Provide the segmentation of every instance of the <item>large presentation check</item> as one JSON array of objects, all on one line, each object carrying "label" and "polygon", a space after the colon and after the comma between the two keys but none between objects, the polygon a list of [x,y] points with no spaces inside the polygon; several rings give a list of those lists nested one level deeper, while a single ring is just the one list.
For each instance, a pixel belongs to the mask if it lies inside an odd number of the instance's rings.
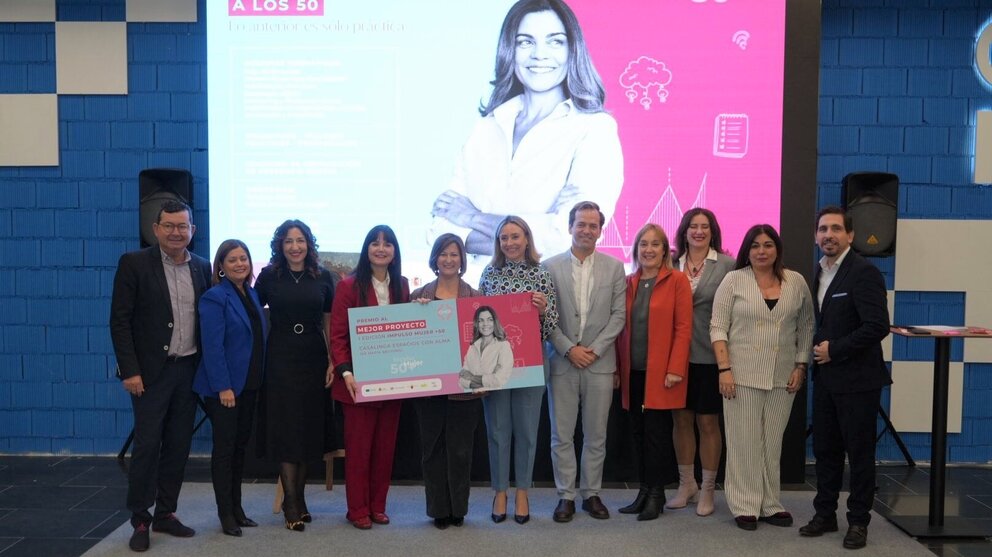
[{"label": "large presentation check", "polygon": [[349,322],[354,374],[358,387],[358,402],[474,392],[537,386],[545,384],[539,316],[529,293],[433,301],[426,304],[412,303],[349,309]]}]

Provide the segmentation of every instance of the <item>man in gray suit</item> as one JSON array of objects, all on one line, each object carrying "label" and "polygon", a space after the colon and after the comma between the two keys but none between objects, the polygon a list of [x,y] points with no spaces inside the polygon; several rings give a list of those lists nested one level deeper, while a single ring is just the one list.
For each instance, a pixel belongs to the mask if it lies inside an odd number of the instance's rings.
[{"label": "man in gray suit", "polygon": [[572,248],[547,260],[545,264],[551,275],[558,295],[559,323],[548,340],[547,355],[550,362],[549,399],[552,458],[556,485],[560,499],[552,518],[557,522],[569,522],[575,514],[575,483],[577,471],[574,444],[576,421],[581,407],[583,440],[579,489],[583,498],[582,509],[597,519],[609,519],[609,512],[598,495],[601,486],[606,444],[607,422],[614,391],[619,381],[614,343],[625,322],[625,298],[626,288],[623,264],[616,259],[596,251],[596,244],[601,234],[605,219],[597,204],[586,200],[576,204],[569,213],[569,231],[572,237]]}]

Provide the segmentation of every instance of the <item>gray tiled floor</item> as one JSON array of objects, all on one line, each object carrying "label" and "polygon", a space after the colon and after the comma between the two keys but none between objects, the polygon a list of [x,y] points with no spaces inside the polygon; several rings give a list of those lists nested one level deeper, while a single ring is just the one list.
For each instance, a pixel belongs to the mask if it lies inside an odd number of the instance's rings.
[{"label": "gray tiled floor", "polygon": [[[42,457],[0,456],[0,557],[79,556],[129,519],[124,504],[126,489],[126,475],[115,459],[103,457]],[[879,466],[876,510],[882,515],[926,513],[930,470],[925,467],[912,468],[903,466]],[[992,533],[992,467],[955,467],[948,469],[946,502],[947,516],[963,516],[988,523]],[[992,555],[992,543],[988,540],[929,540],[920,541],[936,555],[950,557],[987,557]],[[187,481],[209,482],[209,460],[191,458],[186,475]],[[812,489],[815,479],[812,467],[808,467],[805,485],[784,486],[785,489]]]}]

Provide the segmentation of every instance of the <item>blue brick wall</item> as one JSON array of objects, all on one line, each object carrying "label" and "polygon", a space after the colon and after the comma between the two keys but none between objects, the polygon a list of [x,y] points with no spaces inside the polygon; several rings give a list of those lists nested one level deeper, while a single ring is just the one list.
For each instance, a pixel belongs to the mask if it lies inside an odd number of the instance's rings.
[{"label": "blue brick wall", "polygon": [[[205,64],[206,55],[205,0],[198,0],[199,23],[151,23],[127,25],[129,95],[59,95],[60,163],[58,167],[0,168],[0,453],[116,454],[132,426],[130,402],[114,375],[115,361],[107,327],[113,276],[120,253],[138,248],[137,172],[158,165],[190,168],[194,175],[196,218],[207,218],[206,157],[190,158],[194,150],[205,156],[206,103]],[[0,93],[55,93],[55,27],[52,23],[0,25]],[[56,0],[58,21],[125,21],[124,0]],[[197,435],[196,451],[209,452],[209,425]],[[200,224],[197,249],[203,256],[208,245],[205,222]]]},{"label": "blue brick wall", "polygon": [[[165,166],[188,167],[194,174],[199,253],[205,256],[207,202],[205,0],[198,0],[200,22],[189,24],[128,24],[128,95],[61,95],[59,101],[61,166],[0,169],[0,452],[78,454],[109,454],[117,452],[132,423],[128,402],[113,374],[114,359],[106,327],[114,268],[121,252],[137,248],[137,173],[146,167]],[[969,184],[973,156],[974,110],[992,105],[992,89],[979,82],[971,64],[977,28],[992,18],[992,0],[942,1],[823,0],[822,25],[817,204],[840,203],[840,179],[848,172],[867,170],[895,171],[902,178],[899,217],[926,219],[992,219],[992,190]],[[50,93],[55,91],[54,24],[17,24],[0,25],[0,93]],[[951,462],[989,462],[992,455],[992,364],[965,363],[965,431],[949,439]],[[906,321],[963,322],[963,293],[898,292],[895,319]],[[61,21],[123,21],[123,0],[57,0],[57,14]],[[895,341],[897,358],[929,360],[932,345]],[[904,435],[916,459],[929,459],[929,435]],[[879,458],[899,461],[900,455],[888,436],[880,442]],[[890,289],[895,279],[892,259],[876,259]],[[208,427],[198,435],[193,451],[208,451]],[[958,344],[951,355],[960,362],[963,351]]]},{"label": "blue brick wall", "polygon": [[[992,0],[938,1],[823,0],[818,167],[818,205],[840,202],[840,180],[849,172],[868,170],[896,172],[902,184],[898,208],[900,218],[929,219],[992,219],[992,188],[972,185],[975,110],[992,106],[992,87],[982,82],[974,69],[974,45],[980,28],[992,18]],[[964,420],[962,433],[948,436],[950,462],[992,462],[992,364],[964,363]],[[894,322],[964,324],[964,292],[896,292]],[[900,360],[933,361],[933,342],[893,338],[893,357]],[[927,461],[930,457],[930,434],[904,434],[903,439],[916,459]],[[903,459],[891,436],[884,436],[879,444],[879,459],[897,461]],[[891,290],[894,283],[894,260],[876,259]],[[952,341],[952,361],[963,360],[963,343]],[[883,393],[883,406],[889,407],[889,390]]]}]

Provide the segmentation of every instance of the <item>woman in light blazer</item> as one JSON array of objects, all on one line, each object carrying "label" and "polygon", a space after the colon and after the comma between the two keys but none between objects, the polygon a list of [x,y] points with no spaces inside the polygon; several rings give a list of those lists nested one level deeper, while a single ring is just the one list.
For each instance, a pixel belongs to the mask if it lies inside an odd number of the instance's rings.
[{"label": "woman in light blazer", "polygon": [[783,434],[789,418],[796,393],[804,381],[813,338],[813,308],[810,291],[803,277],[796,272],[784,269],[782,243],[778,234],[770,225],[762,224],[749,229],[738,253],[736,268],[725,277],[715,296],[710,334],[719,370],[719,388],[723,398],[728,455],[725,488],[728,505],[739,528],[755,531],[758,521],[784,527],[791,526],[793,519],[780,503],[780,458]]},{"label": "woman in light blazer", "polygon": [[212,423],[213,447],[211,458],[211,473],[216,502],[223,533],[232,536],[242,536],[241,527],[254,527],[258,524],[246,516],[241,503],[241,488],[246,446],[250,437],[258,390],[262,383],[267,329],[258,296],[250,284],[254,277],[251,257],[247,246],[239,240],[229,239],[220,244],[213,263],[213,287],[201,296],[198,304],[202,357],[194,379],[193,390],[203,397],[204,407]]}]

